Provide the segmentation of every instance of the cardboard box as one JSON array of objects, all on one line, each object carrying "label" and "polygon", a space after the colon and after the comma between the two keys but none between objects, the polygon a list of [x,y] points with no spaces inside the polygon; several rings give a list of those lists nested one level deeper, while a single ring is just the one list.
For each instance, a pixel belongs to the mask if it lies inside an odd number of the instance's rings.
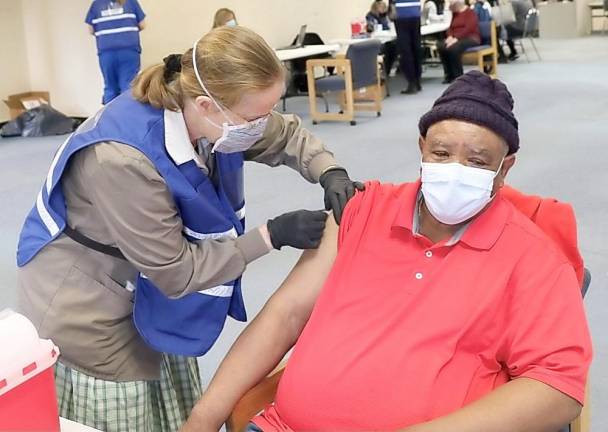
[{"label": "cardboard box", "polygon": [[10,95],[7,100],[3,100],[9,109],[9,116],[12,121],[14,119],[27,110],[31,109],[38,106],[43,103],[50,104],[50,99],[49,92],[41,91],[33,91],[12,95]]}]

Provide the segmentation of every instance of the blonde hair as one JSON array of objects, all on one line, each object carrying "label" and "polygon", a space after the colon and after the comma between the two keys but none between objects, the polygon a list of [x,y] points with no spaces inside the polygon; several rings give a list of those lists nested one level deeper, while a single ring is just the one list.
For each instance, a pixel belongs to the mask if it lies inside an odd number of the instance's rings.
[{"label": "blonde hair", "polygon": [[149,104],[157,108],[163,108],[175,111],[183,109],[185,100],[202,95],[211,96],[220,104],[229,108],[235,105],[246,92],[264,90],[285,79],[285,71],[275,53],[261,37],[253,31],[243,27],[228,27],[224,26],[213,30],[198,41],[196,48],[196,62],[198,71],[210,95],[203,90],[196,77],[193,66],[192,49],[187,50],[181,57],[181,71],[170,72],[163,63],[149,67],[136,77],[133,83],[132,94],[138,101]]},{"label": "blonde hair", "polygon": [[234,12],[230,9],[226,8],[221,8],[216,11],[213,22],[213,29],[223,26],[232,19],[236,20],[236,16]]},{"label": "blonde hair", "polygon": [[370,7],[370,11],[373,13],[379,14],[380,12],[380,7],[382,6],[385,10],[386,12],[386,4],[381,0],[374,0]]}]

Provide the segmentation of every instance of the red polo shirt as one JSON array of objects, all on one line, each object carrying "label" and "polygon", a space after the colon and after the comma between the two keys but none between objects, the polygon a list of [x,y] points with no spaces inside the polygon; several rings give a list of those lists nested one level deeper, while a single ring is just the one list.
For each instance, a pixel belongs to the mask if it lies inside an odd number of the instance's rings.
[{"label": "red polo shirt", "polygon": [[483,396],[510,379],[526,377],[541,381],[582,402],[587,372],[591,357],[591,344],[579,287],[572,266],[553,244],[533,223],[499,195],[488,208],[471,223],[459,238],[434,244],[413,231],[414,211],[420,184],[386,185],[370,182],[364,192],[352,199],[346,209],[339,232],[339,251],[334,265],[280,382],[275,404],[254,420],[265,432],[276,430],[392,430],[446,415]]}]

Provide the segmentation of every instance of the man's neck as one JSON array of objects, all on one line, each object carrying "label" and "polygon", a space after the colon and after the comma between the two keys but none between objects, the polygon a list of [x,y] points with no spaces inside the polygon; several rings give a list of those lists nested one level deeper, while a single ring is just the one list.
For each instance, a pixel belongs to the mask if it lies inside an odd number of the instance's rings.
[{"label": "man's neck", "polygon": [[426,206],[423,199],[420,203],[419,212],[419,233],[433,242],[434,244],[444,240],[448,240],[453,237],[460,228],[467,224],[467,221],[454,225],[443,224],[433,217]]}]

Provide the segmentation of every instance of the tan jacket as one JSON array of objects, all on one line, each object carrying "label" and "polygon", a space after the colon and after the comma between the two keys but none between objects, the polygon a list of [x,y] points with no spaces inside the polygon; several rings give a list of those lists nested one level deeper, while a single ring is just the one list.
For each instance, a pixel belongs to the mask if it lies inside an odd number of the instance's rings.
[{"label": "tan jacket", "polygon": [[[205,240],[194,243],[188,242],[182,234],[182,221],[166,184],[149,159],[131,146],[113,142],[105,142],[90,146],[74,155],[61,180],[67,205],[68,225],[93,240],[119,248],[129,262],[87,248],[63,235],[40,251],[34,259],[18,270],[19,308],[34,322],[42,337],[52,339],[61,349],[63,363],[98,378],[117,381],[159,379],[160,354],[145,345],[132,324],[133,291],[129,290],[138,272],[145,273],[167,296],[176,297],[217,286],[240,276],[248,263],[266,254],[270,250],[256,228],[236,239]],[[303,128],[299,117],[272,113],[263,138],[244,154],[246,159],[273,166],[286,165],[300,172],[303,177],[312,182],[317,182],[322,172],[337,163],[320,141]],[[207,150],[195,156],[200,168],[208,173],[211,168],[206,158]],[[186,135],[178,137],[183,152],[192,152],[193,148]],[[183,117],[178,113],[172,118],[183,127]]]}]

